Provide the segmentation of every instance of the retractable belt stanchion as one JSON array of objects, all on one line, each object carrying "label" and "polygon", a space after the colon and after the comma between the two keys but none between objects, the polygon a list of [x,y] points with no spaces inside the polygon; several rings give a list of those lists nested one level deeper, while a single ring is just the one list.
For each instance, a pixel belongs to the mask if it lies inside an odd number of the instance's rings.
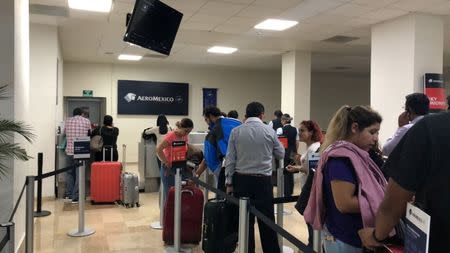
[{"label": "retractable belt stanchion", "polygon": [[48,216],[52,213],[50,211],[42,210],[42,181],[43,179],[41,178],[43,171],[43,153],[38,153],[38,171],[37,190],[37,209],[35,213],[34,211],[34,217],[43,217]]},{"label": "retractable belt stanchion", "polygon": [[314,230],[313,233],[313,249],[315,252],[322,253],[321,238],[321,234],[319,230]]},{"label": "retractable belt stanchion", "polygon": [[34,228],[34,185],[35,177],[33,176],[27,176],[26,179],[26,221],[25,242],[25,252],[28,253],[32,253],[33,251]]},{"label": "retractable belt stanchion", "polygon": [[249,219],[248,204],[249,198],[245,197],[239,199],[239,224],[238,239],[239,253],[247,253],[248,251],[249,225]]},{"label": "retractable belt stanchion", "polygon": [[161,230],[163,227],[163,223],[164,207],[165,203],[164,202],[164,192],[162,180],[161,179],[159,194],[159,204],[160,210],[159,221],[152,222],[150,225],[150,227],[154,229]]},{"label": "retractable belt stanchion", "polygon": [[90,228],[86,228],[85,225],[85,212],[84,214],[85,208],[85,161],[81,159],[81,163],[78,168],[79,172],[79,204],[78,202],[79,210],[79,216],[78,229],[71,230],[68,234],[69,236],[76,237],[82,237],[91,235],[95,233],[95,230]]},{"label": "retractable belt stanchion", "polygon": [[[277,179],[277,197],[284,197],[284,161],[285,160],[282,159],[278,160]],[[284,212],[284,205],[283,203],[279,203],[278,205],[277,203],[277,209],[276,213],[277,217],[276,221],[278,226],[283,227],[285,210]],[[288,253],[292,253],[295,251],[291,248],[283,245],[283,238],[279,233],[278,235],[278,241],[281,252]]]},{"label": "retractable belt stanchion", "polygon": [[174,202],[175,200],[174,207],[174,245],[173,247],[169,247],[164,250],[164,252],[172,253],[173,252],[183,252],[190,253],[193,251],[190,249],[182,249],[181,246],[181,192],[182,188],[181,175],[181,168],[177,168],[176,170],[175,183],[175,197]]}]

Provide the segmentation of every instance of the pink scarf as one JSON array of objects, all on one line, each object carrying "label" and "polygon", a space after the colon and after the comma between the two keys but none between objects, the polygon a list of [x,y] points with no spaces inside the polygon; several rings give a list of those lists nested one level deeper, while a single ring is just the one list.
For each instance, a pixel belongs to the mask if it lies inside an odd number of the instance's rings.
[{"label": "pink scarf", "polygon": [[314,179],[308,204],[305,210],[304,215],[306,222],[312,225],[314,229],[321,230],[324,224],[325,208],[323,198],[323,169],[325,165],[330,157],[345,157],[349,158],[355,170],[358,184],[358,199],[364,228],[365,227],[374,227],[376,213],[383,199],[387,182],[378,166],[373,162],[368,153],[350,142],[344,141],[337,141],[329,147],[322,153]]}]

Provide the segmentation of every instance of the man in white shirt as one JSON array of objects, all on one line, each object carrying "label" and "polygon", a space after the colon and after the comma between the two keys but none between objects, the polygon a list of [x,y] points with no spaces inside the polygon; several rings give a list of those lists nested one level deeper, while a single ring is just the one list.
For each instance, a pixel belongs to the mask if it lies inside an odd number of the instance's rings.
[{"label": "man in white shirt", "polygon": [[428,98],[425,94],[421,93],[413,93],[406,96],[405,109],[403,113],[399,115],[398,122],[399,127],[392,137],[387,140],[382,149],[382,154],[388,157],[403,137],[408,131],[411,127],[429,113],[429,106],[430,102]]}]

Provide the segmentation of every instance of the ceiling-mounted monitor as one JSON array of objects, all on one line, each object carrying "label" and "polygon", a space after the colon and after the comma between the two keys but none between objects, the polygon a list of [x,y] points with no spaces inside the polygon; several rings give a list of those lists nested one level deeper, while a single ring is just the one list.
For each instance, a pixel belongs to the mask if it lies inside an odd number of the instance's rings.
[{"label": "ceiling-mounted monitor", "polygon": [[167,55],[169,55],[179,27],[183,14],[158,0],[136,0],[132,15],[129,21],[126,32],[124,36],[124,41]]}]

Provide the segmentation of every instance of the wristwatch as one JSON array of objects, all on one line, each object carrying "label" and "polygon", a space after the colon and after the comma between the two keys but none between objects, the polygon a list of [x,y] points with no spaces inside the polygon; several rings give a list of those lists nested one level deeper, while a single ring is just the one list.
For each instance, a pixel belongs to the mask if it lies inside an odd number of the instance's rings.
[{"label": "wristwatch", "polygon": [[383,243],[385,240],[386,239],[380,240],[376,237],[376,232],[374,231],[376,231],[374,228],[372,235],[373,239],[378,243]]}]

